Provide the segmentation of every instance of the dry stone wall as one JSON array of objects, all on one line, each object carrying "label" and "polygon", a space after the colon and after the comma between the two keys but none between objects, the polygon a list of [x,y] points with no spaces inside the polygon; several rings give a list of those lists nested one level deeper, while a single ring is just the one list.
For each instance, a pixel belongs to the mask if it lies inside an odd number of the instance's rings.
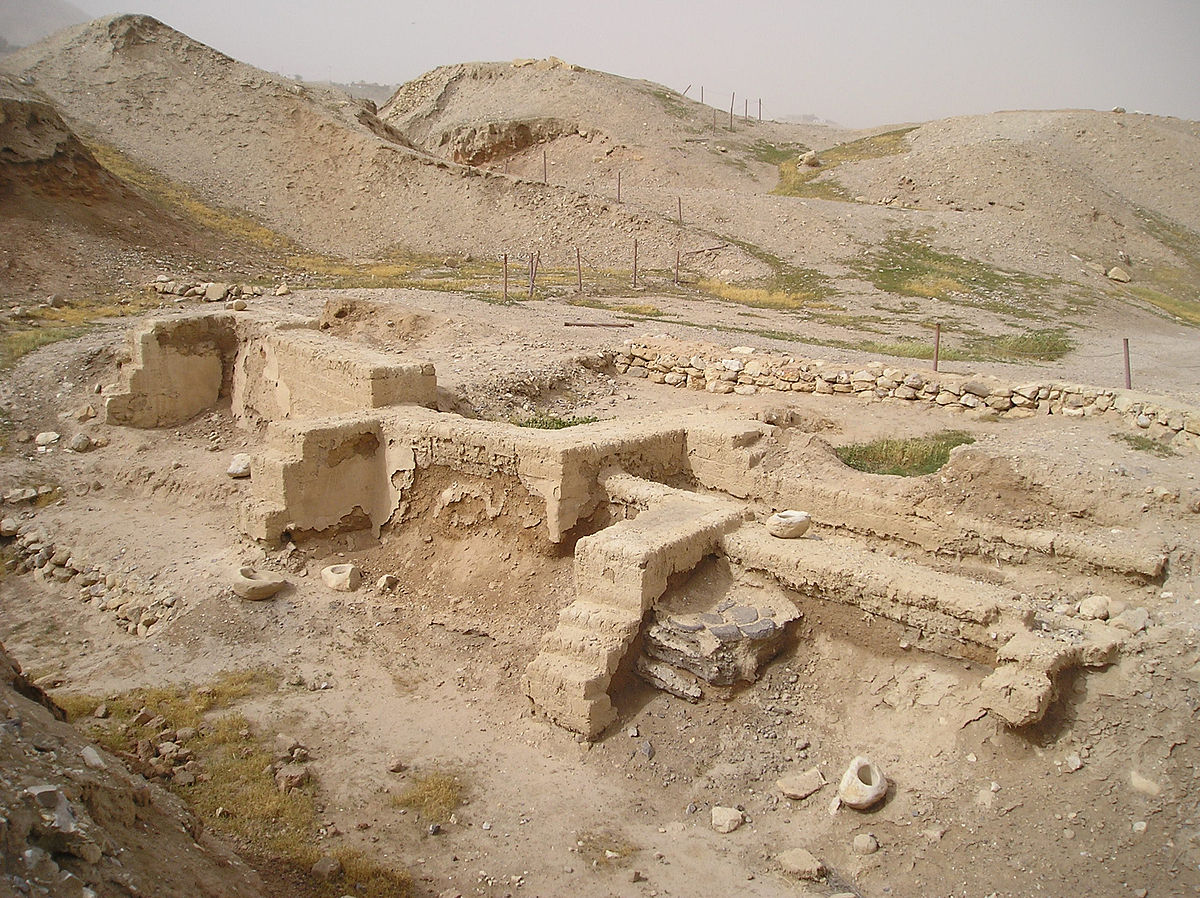
[{"label": "dry stone wall", "polygon": [[1039,414],[1072,417],[1104,416],[1120,421],[1173,446],[1200,449],[1200,411],[1159,397],[1128,390],[1110,389],[1045,380],[1011,384],[990,376],[960,375],[872,363],[859,367],[830,364],[823,361],[707,347],[691,355],[676,347],[631,342],[612,356],[613,365],[619,373],[682,389],[704,390],[719,394],[751,395],[759,392],[844,394],[867,400],[922,402],[950,408],[990,410],[1005,418],[1031,417]]}]

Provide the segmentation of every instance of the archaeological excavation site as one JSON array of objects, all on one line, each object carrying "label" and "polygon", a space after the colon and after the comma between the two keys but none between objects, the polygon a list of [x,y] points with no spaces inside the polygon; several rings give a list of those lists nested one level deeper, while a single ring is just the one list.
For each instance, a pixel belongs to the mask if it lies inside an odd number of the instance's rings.
[{"label": "archaeological excavation site", "polygon": [[[0,58],[0,558],[0,895],[495,898],[528,895],[848,898],[1191,895],[1200,892],[1200,644],[1200,366],[1200,209],[1138,173],[1153,166],[1194,190],[1200,124],[1118,111],[1013,112],[862,131],[742,118],[710,131],[709,107],[671,89],[550,59],[445,66],[396,88],[385,105],[248,67],[144,15],[76,25]],[[1022,153],[1023,170],[992,168],[997,153]]]}]

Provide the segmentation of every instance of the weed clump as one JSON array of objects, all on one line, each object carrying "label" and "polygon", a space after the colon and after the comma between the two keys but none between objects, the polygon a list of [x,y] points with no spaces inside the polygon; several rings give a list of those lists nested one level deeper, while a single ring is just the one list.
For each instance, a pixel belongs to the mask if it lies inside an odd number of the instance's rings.
[{"label": "weed clump", "polygon": [[936,472],[948,462],[950,450],[958,446],[974,443],[974,439],[967,432],[956,430],[946,430],[929,436],[903,439],[883,439],[861,444],[854,444],[836,448],[835,452],[840,460],[850,467],[867,473],[900,476],[920,476]]}]

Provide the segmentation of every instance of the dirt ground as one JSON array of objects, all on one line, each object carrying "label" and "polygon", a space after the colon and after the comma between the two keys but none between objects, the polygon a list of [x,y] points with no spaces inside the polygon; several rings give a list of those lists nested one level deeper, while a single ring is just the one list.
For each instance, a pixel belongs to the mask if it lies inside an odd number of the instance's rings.
[{"label": "dirt ground", "polygon": [[[799,629],[759,681],[692,705],[634,682],[619,697],[620,720],[592,745],[536,717],[522,691],[522,672],[572,593],[570,545],[556,547],[505,517],[467,527],[449,526],[429,512],[442,483],[421,484],[405,519],[387,527],[380,540],[342,537],[269,552],[238,536],[236,510],[247,486],[224,476],[230,453],[254,449],[259,435],[238,430],[220,408],[176,429],[146,432],[62,419],[113,377],[125,325],[116,324],[24,358],[4,387],[16,429],[103,433],[112,443],[86,454],[15,444],[2,458],[6,482],[62,484],[64,497],[35,512],[37,521],[102,567],[183,595],[186,611],[148,638],[129,635],[68,588],[9,574],[3,582],[0,633],[13,657],[64,692],[116,693],[157,682],[208,682],[221,671],[262,666],[278,668],[286,685],[241,707],[261,734],[289,733],[310,749],[328,845],[349,844],[413,872],[419,895],[560,895],[807,894],[1017,896],[1065,893],[1083,881],[1095,895],[1185,895],[1200,887],[1194,724],[1200,704],[1197,638],[1195,458],[1150,456],[1113,439],[1113,423],[1086,419],[979,421],[940,410],[811,395],[786,398],[801,420],[831,445],[963,426],[990,463],[966,488],[931,474],[917,487],[940,504],[1005,520],[1063,517],[1063,528],[1121,530],[1160,541],[1172,559],[1165,579],[1140,585],[1097,572],[1039,570],[967,560],[1001,581],[1069,601],[1099,590],[1150,610],[1152,622],[1109,667],[1064,675],[1053,710],[1040,725],[1016,732],[977,712],[966,698],[988,668],[915,650],[898,625],[833,604],[809,602]],[[722,416],[751,415],[783,404],[776,396],[716,397],[593,372],[577,359],[612,340],[611,330],[560,326],[583,310],[562,306],[499,307],[440,293],[318,294],[270,300],[282,310],[325,313],[341,334],[435,360],[445,400],[493,418],[534,410],[616,417],[655,416],[690,404]],[[413,777],[432,770],[454,771],[465,785],[465,802],[439,834],[391,801]],[[870,812],[829,811],[838,777],[854,755],[869,754],[893,783],[885,804]],[[292,587],[269,603],[242,603],[225,587],[225,571],[238,561],[292,572]],[[796,845],[810,849],[831,871],[824,883],[798,883],[779,872],[774,856]],[[830,784],[801,803],[781,798],[774,784],[781,773],[818,766]],[[335,594],[320,582],[320,567],[349,558],[364,568],[364,588]],[[739,806],[749,821],[731,835],[717,834],[708,823],[713,805]],[[369,585],[386,572],[400,577],[396,592],[379,593]],[[718,566],[702,569],[686,590],[729,575]],[[853,838],[873,834],[880,850],[858,855]],[[331,297],[355,311],[339,317],[324,306]],[[876,551],[903,554],[905,547],[877,541]],[[867,477],[843,468],[847,487]]]}]

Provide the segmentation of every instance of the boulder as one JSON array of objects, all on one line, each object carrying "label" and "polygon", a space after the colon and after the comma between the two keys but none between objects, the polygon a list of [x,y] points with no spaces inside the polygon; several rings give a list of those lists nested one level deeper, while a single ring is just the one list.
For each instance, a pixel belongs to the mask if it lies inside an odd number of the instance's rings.
[{"label": "boulder", "polygon": [[838,795],[843,804],[858,810],[864,810],[878,803],[886,794],[888,782],[880,769],[866,757],[857,756],[852,761],[840,781]]},{"label": "boulder", "polygon": [[253,567],[246,565],[235,567],[231,574],[231,585],[235,594],[244,599],[251,601],[265,600],[274,595],[288,583],[285,579],[272,577],[256,571]]},{"label": "boulder", "polygon": [[357,589],[361,583],[362,577],[361,571],[356,565],[349,563],[331,565],[322,569],[321,576],[324,583],[332,589],[339,591],[352,591]]},{"label": "boulder", "polygon": [[806,533],[811,524],[811,517],[807,512],[794,510],[786,510],[771,515],[766,522],[766,526],[769,533],[778,538],[788,539],[801,537]]},{"label": "boulder", "polygon": [[1106,277],[1114,281],[1122,283],[1127,283],[1131,281],[1131,276],[1126,270],[1119,266],[1114,266],[1106,272]]},{"label": "boulder", "polygon": [[204,302],[218,302],[223,301],[229,296],[230,290],[230,285],[226,283],[209,283],[205,289],[204,298]]}]

